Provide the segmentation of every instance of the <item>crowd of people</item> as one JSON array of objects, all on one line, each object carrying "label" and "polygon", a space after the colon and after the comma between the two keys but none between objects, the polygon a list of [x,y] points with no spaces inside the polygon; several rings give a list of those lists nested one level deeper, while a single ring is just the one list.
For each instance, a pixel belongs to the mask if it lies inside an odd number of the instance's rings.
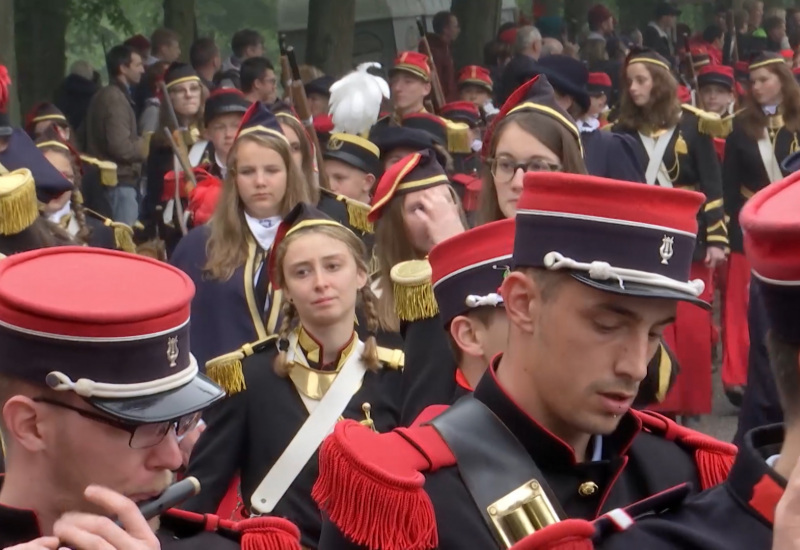
[{"label": "crowd of people", "polygon": [[[559,17],[503,25],[485,49],[484,64],[456,67],[451,51],[461,29],[453,12],[438,12],[416,51],[400,51],[386,71],[368,62],[341,76],[303,65],[286,74],[264,56],[263,38],[252,29],[236,32],[226,59],[212,38],[198,38],[182,63],[179,36],[168,28],[134,36],[107,51],[105,87],[87,62],[77,61],[51,101],[38,102],[15,128],[6,113],[11,80],[0,66],[0,417],[5,473],[0,484],[0,547],[14,550],[199,548],[412,550],[513,548],[517,550],[800,548],[800,453],[797,400],[800,395],[800,175],[800,10],[769,10],[749,0],[741,12],[720,7],[709,25],[696,33],[677,22],[681,10],[670,2],[655,2],[652,22],[623,36],[608,6],[591,7],[583,34],[569,37]],[[710,414],[716,349],[726,396],[742,412],[732,444],[691,429],[698,416]]]}]

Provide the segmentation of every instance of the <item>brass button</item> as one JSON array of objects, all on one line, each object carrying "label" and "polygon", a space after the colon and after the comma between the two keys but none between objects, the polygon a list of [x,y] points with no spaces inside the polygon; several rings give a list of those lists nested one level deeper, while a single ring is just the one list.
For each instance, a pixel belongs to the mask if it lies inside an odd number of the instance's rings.
[{"label": "brass button", "polygon": [[581,496],[588,497],[593,495],[597,492],[599,488],[597,484],[591,481],[580,484],[578,491]]}]

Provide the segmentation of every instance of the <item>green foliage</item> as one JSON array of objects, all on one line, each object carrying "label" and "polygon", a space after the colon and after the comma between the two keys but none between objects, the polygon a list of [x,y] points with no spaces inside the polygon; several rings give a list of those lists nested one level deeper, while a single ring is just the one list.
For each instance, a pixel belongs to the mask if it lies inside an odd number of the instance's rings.
[{"label": "green foliage", "polygon": [[[76,59],[85,59],[102,73],[104,65],[104,51],[138,33],[149,36],[154,29],[163,24],[163,0],[68,0],[70,4],[70,22],[67,32],[67,68]],[[278,61],[277,30],[277,5],[279,0],[196,0],[196,11],[198,36],[213,36],[225,56],[230,54],[230,40],[235,31],[245,27],[260,31],[264,37],[265,53],[274,63]]]}]

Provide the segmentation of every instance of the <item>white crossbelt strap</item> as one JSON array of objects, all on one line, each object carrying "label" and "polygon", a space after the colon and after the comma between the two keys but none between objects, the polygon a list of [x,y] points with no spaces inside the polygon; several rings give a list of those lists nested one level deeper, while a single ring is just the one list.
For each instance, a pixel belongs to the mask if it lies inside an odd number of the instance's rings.
[{"label": "white crossbelt strap", "polygon": [[770,182],[775,182],[783,178],[780,167],[774,154],[774,149],[767,130],[765,129],[761,139],[758,140],[758,147],[761,158]]},{"label": "white crossbelt strap", "polygon": [[207,140],[200,140],[194,144],[191,148],[189,152],[188,158],[190,166],[195,167],[199,166],[200,163],[209,143]]},{"label": "white crossbelt strap", "polygon": [[[258,514],[270,514],[301,471],[317,450],[324,439],[333,429],[336,423],[362,382],[366,369],[361,358],[364,346],[363,342],[358,341],[355,348],[335,378],[331,386],[253,493],[251,500],[251,508]],[[297,338],[296,333],[290,339],[289,355],[287,359],[291,361]]]},{"label": "white crossbelt strap", "polygon": [[644,146],[649,158],[646,173],[646,183],[650,185],[659,185],[663,187],[672,187],[672,183],[663,162],[664,155],[674,133],[676,129],[675,125],[656,139],[649,136],[639,133],[640,138]]}]

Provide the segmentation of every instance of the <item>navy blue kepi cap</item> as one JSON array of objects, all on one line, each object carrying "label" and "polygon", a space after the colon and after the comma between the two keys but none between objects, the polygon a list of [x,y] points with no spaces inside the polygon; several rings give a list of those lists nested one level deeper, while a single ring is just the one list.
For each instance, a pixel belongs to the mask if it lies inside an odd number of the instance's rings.
[{"label": "navy blue kepi cap", "polygon": [[24,130],[20,128],[15,128],[10,136],[7,148],[0,153],[0,172],[12,171],[23,168],[30,170],[34,179],[37,197],[41,202],[46,203],[67,191],[73,190],[73,184],[49,162]]},{"label": "navy blue kepi cap", "polygon": [[696,216],[705,199],[701,193],[575,174],[531,172],[524,176],[524,188],[518,203],[513,265],[517,267],[530,267],[570,273],[576,280],[603,291],[645,298],[657,298],[687,301],[709,309],[709,305],[699,298],[705,288],[702,280],[689,280],[698,227]]}]

